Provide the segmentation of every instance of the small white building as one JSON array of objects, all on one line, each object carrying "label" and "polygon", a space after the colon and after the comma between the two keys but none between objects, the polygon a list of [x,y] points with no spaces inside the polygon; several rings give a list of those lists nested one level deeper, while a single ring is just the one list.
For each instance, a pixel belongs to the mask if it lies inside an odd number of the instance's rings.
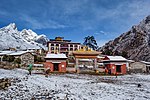
[{"label": "small white building", "polygon": [[106,69],[107,69],[110,74],[117,74],[115,73],[120,74],[126,74],[126,70],[128,66],[127,58],[126,60],[124,57],[120,56],[105,56],[105,58],[103,60],[104,65]]},{"label": "small white building", "polygon": [[44,65],[45,68],[49,68],[51,72],[56,72],[54,71],[61,72],[66,72],[66,60],[67,58],[65,54],[54,54],[48,53],[45,58],[46,61]]}]

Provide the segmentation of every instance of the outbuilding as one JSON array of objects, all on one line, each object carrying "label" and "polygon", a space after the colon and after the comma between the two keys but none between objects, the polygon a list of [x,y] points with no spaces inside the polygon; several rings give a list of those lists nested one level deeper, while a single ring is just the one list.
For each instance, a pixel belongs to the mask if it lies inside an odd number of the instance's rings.
[{"label": "outbuilding", "polygon": [[128,64],[127,65],[128,62],[126,61],[128,60],[121,56],[105,56],[105,59],[104,57],[103,61],[106,71],[110,74],[126,74],[126,68]]},{"label": "outbuilding", "polygon": [[149,73],[150,73],[150,62],[142,61],[141,62],[145,64],[146,64],[146,72]]},{"label": "outbuilding", "polygon": [[142,62],[133,62],[128,65],[130,65],[129,70],[129,72],[134,73],[141,73],[146,72],[146,64]]},{"label": "outbuilding", "polygon": [[66,72],[66,60],[67,58],[65,54],[54,54],[48,53],[45,58],[46,60],[45,64],[44,65],[45,68],[49,68],[51,72]]},{"label": "outbuilding", "polygon": [[34,56],[31,52],[25,51],[17,51],[7,54],[8,55],[14,56],[16,58],[20,58],[21,60],[21,64],[22,66],[26,66],[30,64],[34,64]]},{"label": "outbuilding", "polygon": [[34,56],[31,52],[27,51],[0,51],[0,54],[1,62],[3,62],[3,56],[6,55],[14,56],[16,58],[20,58],[21,60],[21,64],[22,66],[26,66],[30,64],[34,64]]}]

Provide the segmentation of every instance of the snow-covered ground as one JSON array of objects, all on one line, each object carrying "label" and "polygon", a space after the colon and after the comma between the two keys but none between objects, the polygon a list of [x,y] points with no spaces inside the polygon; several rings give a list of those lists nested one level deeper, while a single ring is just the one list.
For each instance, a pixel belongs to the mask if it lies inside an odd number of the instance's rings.
[{"label": "snow-covered ground", "polygon": [[[25,70],[21,69],[8,70],[0,69],[0,79],[3,78],[11,78],[12,80],[12,85],[7,89],[9,90],[0,90],[0,100],[31,100],[29,99],[38,100],[68,100],[150,100],[150,75],[144,75],[136,74],[130,75],[118,76],[118,78],[115,78],[115,76],[102,76],[82,75],[74,74],[50,75],[48,78],[43,75],[32,74],[31,76],[26,74],[29,73]],[[141,87],[137,87],[138,84],[141,84]]]}]

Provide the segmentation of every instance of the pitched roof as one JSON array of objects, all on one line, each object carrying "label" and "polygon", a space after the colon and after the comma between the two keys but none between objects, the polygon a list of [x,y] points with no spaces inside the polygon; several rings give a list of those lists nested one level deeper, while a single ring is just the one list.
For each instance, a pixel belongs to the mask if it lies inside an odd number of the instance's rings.
[{"label": "pitched roof", "polygon": [[127,61],[127,59],[123,58],[125,57],[119,56],[105,56],[111,61]]},{"label": "pitched roof", "polygon": [[91,59],[79,59],[79,61],[91,62],[93,60]]},{"label": "pitched roof", "polygon": [[13,56],[17,55],[15,56],[19,55],[17,56],[24,54],[28,52],[29,51],[15,51],[17,52],[13,52],[7,55],[15,55]]},{"label": "pitched roof", "polygon": [[81,55],[79,54],[84,55],[98,55],[102,52],[92,51],[73,51],[73,55],[74,53],[75,55],[78,54]]},{"label": "pitched roof", "polygon": [[45,58],[67,58],[65,54],[52,54],[48,53]]},{"label": "pitched roof", "polygon": [[150,64],[150,62],[143,61],[139,61],[145,64]]},{"label": "pitched roof", "polygon": [[0,51],[0,55],[6,55],[11,53],[15,51]]},{"label": "pitched roof", "polygon": [[18,56],[28,52],[30,51],[0,51],[0,55],[15,55],[13,56],[17,55],[15,56],[19,55]]}]

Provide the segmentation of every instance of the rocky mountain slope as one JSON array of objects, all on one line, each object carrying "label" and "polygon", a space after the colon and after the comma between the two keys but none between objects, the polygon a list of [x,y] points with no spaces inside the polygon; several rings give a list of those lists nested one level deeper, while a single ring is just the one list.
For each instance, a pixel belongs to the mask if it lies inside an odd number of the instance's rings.
[{"label": "rocky mountain slope", "polygon": [[37,35],[36,33],[29,29],[28,30],[26,29],[21,30],[23,31],[18,31],[16,26],[15,23],[12,23],[7,26],[0,29],[0,50],[8,49],[11,48],[15,48],[20,50],[27,49],[39,49],[41,48],[46,49],[46,43],[48,40],[48,39],[45,35],[41,34],[43,35]]},{"label": "rocky mountain slope", "polygon": [[146,61],[150,61],[150,15],[148,16],[137,25],[133,26],[128,32],[124,33],[115,39],[111,41],[110,41],[104,45],[104,46],[100,48],[100,51],[104,52],[103,53],[103,54],[114,55],[122,55],[129,59],[132,59],[137,61],[141,60]]}]

